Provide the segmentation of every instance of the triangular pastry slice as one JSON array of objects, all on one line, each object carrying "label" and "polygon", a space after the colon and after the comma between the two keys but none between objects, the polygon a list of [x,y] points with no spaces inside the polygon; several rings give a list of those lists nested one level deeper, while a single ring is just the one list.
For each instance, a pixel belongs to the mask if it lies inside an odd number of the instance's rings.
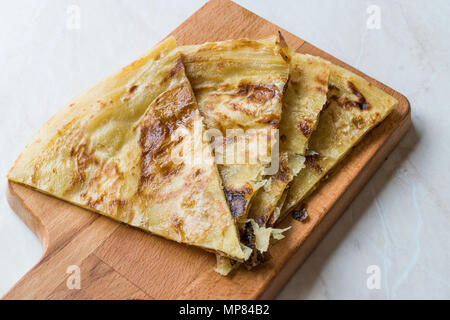
[{"label": "triangular pastry slice", "polygon": [[324,176],[343,159],[348,152],[359,142],[364,135],[388,116],[396,105],[398,100],[374,86],[363,78],[345,69],[335,65],[331,65],[327,103],[320,116],[318,127],[313,133],[310,140],[306,156],[305,167],[292,181],[282,210],[280,220],[284,217],[312,192]]},{"label": "triangular pastry slice", "polygon": [[283,99],[283,111],[280,126],[280,161],[278,173],[271,177],[266,185],[256,194],[249,216],[262,226],[271,219],[275,219],[278,215],[284,200],[283,194],[287,186],[304,166],[304,158],[309,138],[316,127],[320,113],[326,102],[330,66],[328,61],[306,54],[301,54],[293,52],[290,56],[290,76],[287,89]]},{"label": "triangular pastry slice", "polygon": [[64,107],[48,122],[43,126],[18,158],[8,175],[9,180],[33,187],[40,191],[120,221],[169,239],[215,251],[237,260],[246,260],[250,251],[241,245],[236,225],[225,198],[209,144],[200,140],[197,145],[204,161],[179,161],[179,151],[187,149],[195,138],[195,125],[202,127],[202,120],[179,53],[175,50],[177,42],[172,37],[157,46],[148,54],[96,85]]},{"label": "triangular pastry slice", "polygon": [[[257,265],[265,260],[269,242],[272,237],[282,238],[278,229],[269,228],[265,226],[279,217],[281,208],[287,195],[287,186],[304,166],[304,158],[308,140],[317,125],[319,115],[326,101],[326,95],[328,88],[329,62],[314,56],[287,51],[290,63],[290,70],[288,86],[282,100],[283,109],[280,127],[280,146],[279,169],[276,174],[268,177],[268,182],[256,193],[248,217],[253,220],[246,225],[246,234],[253,233],[255,237],[254,247],[258,247],[252,254],[249,260],[245,262],[247,268]],[[216,269],[223,273],[230,271],[237,266],[225,258],[220,258]],[[262,247],[255,242],[267,244]],[[250,243],[245,244],[252,247]]]},{"label": "triangular pastry slice", "polygon": [[[187,74],[193,88],[201,113],[204,118],[207,129],[215,130],[226,138],[215,145],[216,159],[223,182],[226,197],[232,213],[241,225],[245,223],[254,195],[266,183],[265,168],[271,166],[271,147],[276,138],[270,134],[278,129],[281,118],[282,107],[281,103],[289,73],[289,67],[284,56],[284,47],[278,39],[274,37],[264,40],[233,40],[180,47]],[[242,145],[246,145],[243,160],[232,163],[225,157],[225,161],[218,160],[217,153],[218,147],[224,149],[226,154],[230,150],[236,150],[237,154],[242,153]],[[260,134],[268,136],[267,149],[258,145]],[[237,138],[232,138],[233,132],[238,132]],[[245,144],[239,145],[243,140]]]}]

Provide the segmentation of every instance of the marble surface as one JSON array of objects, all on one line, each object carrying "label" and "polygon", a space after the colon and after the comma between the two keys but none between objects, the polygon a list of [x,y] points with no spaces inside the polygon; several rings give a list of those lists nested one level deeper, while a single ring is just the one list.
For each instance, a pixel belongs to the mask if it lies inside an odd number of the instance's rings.
[{"label": "marble surface", "polygon": [[[449,201],[450,161],[450,106],[448,98],[450,90],[450,2],[446,0],[420,1],[405,0],[277,1],[238,1],[238,3],[310,42],[406,95],[412,104],[413,127],[301,268],[295,274],[279,295],[281,299],[321,299],[336,298],[377,299],[450,298],[450,208]],[[0,2],[0,151],[0,172],[3,177],[27,142],[44,122],[72,97],[145,52],[203,4],[200,0],[140,1],[20,0]],[[5,180],[0,185],[0,296],[4,293],[37,262],[42,252],[40,243],[9,207],[5,200]],[[367,20],[372,19],[376,9],[380,12],[379,29],[368,28]],[[72,15],[78,8],[80,12],[79,29]]]}]

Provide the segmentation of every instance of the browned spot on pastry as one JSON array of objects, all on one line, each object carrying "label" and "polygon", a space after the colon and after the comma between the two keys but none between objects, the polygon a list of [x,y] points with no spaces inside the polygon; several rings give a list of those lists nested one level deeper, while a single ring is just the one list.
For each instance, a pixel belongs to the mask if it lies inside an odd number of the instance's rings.
[{"label": "browned spot on pastry", "polygon": [[228,91],[232,89],[232,85],[228,83],[224,83],[219,85],[219,89],[223,91]]},{"label": "browned spot on pastry", "polygon": [[357,107],[361,110],[367,110],[370,108],[370,104],[367,101],[363,95],[356,87],[352,82],[348,81],[347,84],[350,89],[352,92],[358,99],[357,101],[352,101],[348,100],[344,102],[345,107],[346,106]]},{"label": "browned spot on pastry", "polygon": [[286,182],[290,181],[291,173],[290,168],[289,170],[287,159],[283,159],[280,157],[279,169],[277,175],[277,180],[284,182]]},{"label": "browned spot on pastry", "polygon": [[40,166],[41,168],[41,163],[38,162],[33,165],[33,174],[31,176],[31,181],[35,184],[36,184],[37,178],[37,176],[39,172]]},{"label": "browned spot on pastry", "polygon": [[170,77],[172,77],[178,72],[184,69],[184,66],[181,58],[179,58],[176,63],[174,67],[171,70],[169,74]]},{"label": "browned spot on pastry", "polygon": [[174,77],[178,72],[184,70],[184,66],[181,58],[179,58],[176,63],[174,67],[172,68],[167,76],[162,79],[160,83],[162,84],[163,83]]},{"label": "browned spot on pastry", "polygon": [[175,215],[172,215],[169,219],[169,221],[173,229],[174,229],[178,232],[182,239],[183,239],[185,235],[184,236],[183,224],[184,224],[183,220],[179,217]]},{"label": "browned spot on pastry", "polygon": [[99,104],[101,108],[103,108],[107,105],[104,101],[100,100],[95,101]]},{"label": "browned spot on pastry", "polygon": [[306,120],[304,121],[299,121],[297,125],[298,127],[302,132],[305,137],[309,137],[311,134],[313,129],[313,125],[310,121]]},{"label": "browned spot on pastry", "polygon": [[130,87],[129,92],[131,94],[132,94],[137,90],[138,86],[139,85],[134,85]]},{"label": "browned spot on pastry", "polygon": [[326,73],[322,72],[318,74],[317,74],[315,78],[316,81],[320,84],[324,86],[326,86],[328,82],[328,78]]},{"label": "browned spot on pastry", "polygon": [[323,169],[321,167],[319,163],[319,162],[322,158],[322,157],[319,153],[313,152],[315,153],[308,153],[305,157],[305,165],[313,169],[319,173],[321,173]]},{"label": "browned spot on pastry", "polygon": [[78,180],[73,182],[85,181],[86,179],[86,171],[88,167],[91,163],[98,165],[99,163],[98,159],[96,158],[92,152],[90,152],[86,151],[86,148],[84,144],[83,144],[77,148],[72,148],[70,154],[71,157],[75,158],[75,159],[77,166]]},{"label": "browned spot on pastry", "polygon": [[230,208],[232,214],[234,218],[240,218],[244,213],[247,202],[247,195],[250,195],[252,192],[252,188],[247,185],[240,190],[229,187],[226,187],[224,190],[226,200]]},{"label": "browned spot on pastry", "polygon": [[184,197],[181,205],[184,208],[193,208],[195,206],[196,202],[191,196],[190,194],[189,197]]},{"label": "browned spot on pastry", "polygon": [[327,109],[330,105],[332,101],[334,101],[340,105],[341,105],[339,101],[338,96],[335,94],[330,94],[330,91],[328,91],[327,100],[322,110],[323,111]]},{"label": "browned spot on pastry", "polygon": [[370,118],[373,123],[378,123],[377,126],[380,126],[381,124],[382,117],[379,112],[374,112],[376,113],[371,114]]},{"label": "browned spot on pastry", "polygon": [[[233,67],[233,66],[235,63],[233,61],[223,60],[218,62],[217,63],[216,65],[218,69],[223,69]],[[229,87],[229,85],[228,84],[224,84],[220,86],[223,89],[225,89]]]},{"label": "browned spot on pastry", "polygon": [[363,117],[361,116],[357,116],[352,119],[352,123],[354,124],[356,128],[360,129],[364,127],[365,123],[365,121]]},{"label": "browned spot on pastry", "polygon": [[280,120],[280,116],[275,114],[271,114],[267,115],[257,121],[258,123],[270,125],[271,127],[278,128]]},{"label": "browned spot on pastry", "polygon": [[170,222],[171,224],[174,228],[178,229],[182,226],[183,222],[178,216],[172,215],[170,218]]},{"label": "browned spot on pastry", "polygon": [[175,164],[171,161],[160,167],[161,176],[165,178],[169,178],[173,176],[178,174],[184,167],[185,165],[184,163],[176,164]]},{"label": "browned spot on pastry", "polygon": [[[232,103],[227,104],[231,110],[241,112],[245,114],[250,117],[255,117],[256,115],[256,113],[252,110],[249,109],[242,106],[242,104],[238,103],[230,102]],[[228,116],[223,114],[223,113],[216,112],[221,118],[225,119],[229,119],[229,117]],[[210,109],[213,110],[214,106]]]},{"label": "browned spot on pastry", "polygon": [[324,95],[328,94],[327,93],[327,89],[326,91],[323,87],[314,87],[314,90]]},{"label": "browned spot on pastry", "polygon": [[140,181],[142,186],[157,182],[157,177],[163,178],[164,177],[168,178],[178,173],[182,168],[183,164],[175,164],[170,158],[170,151],[178,142],[170,139],[170,130],[161,123],[161,121],[157,121],[151,126],[141,128],[141,134],[140,143],[142,150],[141,177]]},{"label": "browned spot on pastry", "polygon": [[339,88],[338,88],[332,84],[330,82],[328,85],[328,90],[330,91],[334,91],[332,90],[336,91],[339,91]]},{"label": "browned spot on pastry", "polygon": [[117,207],[121,207],[125,206],[127,202],[126,200],[118,199],[114,199],[113,201],[112,199],[112,204]]},{"label": "browned spot on pastry", "polygon": [[252,103],[263,104],[275,97],[277,94],[277,90],[276,86],[271,84],[269,85],[264,84],[244,83],[240,83],[239,86],[238,96],[247,96],[247,100]]},{"label": "browned spot on pastry", "polygon": [[196,178],[200,176],[203,172],[203,170],[199,168],[198,170],[197,168],[193,174],[193,178]]},{"label": "browned spot on pastry", "polygon": [[89,197],[89,198],[86,203],[88,207],[95,209],[98,209],[99,205],[103,202],[104,197],[105,196],[101,195],[99,197],[94,199],[94,198]]},{"label": "browned spot on pastry", "polygon": [[139,141],[142,151],[140,190],[142,186],[151,185],[156,188],[163,180],[176,174],[183,168],[183,164],[176,164],[172,161],[170,153],[176,145],[183,141],[183,136],[173,140],[172,135],[178,127],[191,127],[193,119],[196,114],[196,105],[194,101],[186,82],[165,92],[157,98],[146,114],[140,126],[140,136]]},{"label": "browned spot on pastry", "polygon": [[327,103],[325,107],[327,107],[331,101],[336,101],[340,107],[347,107],[351,108],[354,107],[364,111],[370,109],[370,105],[363,95],[356,87],[352,82],[348,81],[347,84],[352,93],[356,96],[357,100],[352,100],[348,98],[340,99],[335,92],[339,92],[339,88],[329,84],[328,89],[329,87]]}]

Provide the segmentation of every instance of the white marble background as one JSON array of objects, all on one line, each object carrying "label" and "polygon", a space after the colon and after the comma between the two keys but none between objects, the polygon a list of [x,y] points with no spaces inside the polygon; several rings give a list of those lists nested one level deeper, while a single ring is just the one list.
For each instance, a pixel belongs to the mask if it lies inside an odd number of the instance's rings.
[{"label": "white marble background", "polygon": [[[306,262],[297,272],[279,295],[283,299],[325,299],[332,298],[381,299],[450,298],[450,207],[449,203],[450,109],[449,99],[450,85],[450,2],[446,0],[420,1],[343,0],[339,1],[276,1],[246,0],[238,3],[310,42],[406,95],[412,104],[413,127]],[[0,2],[0,172],[3,177],[23,147],[43,123],[72,97],[145,52],[202,5],[202,0],[121,1],[79,0],[17,0]],[[42,251],[39,241],[10,209],[4,195],[6,179],[2,178],[0,201],[0,296],[4,293],[38,261]],[[366,10],[371,5],[377,5],[381,11],[380,29],[368,29],[366,23],[369,16]],[[379,266],[381,288],[369,290],[367,286],[367,268],[371,265]],[[67,28],[68,7],[73,4],[79,6],[81,12],[80,29]]]}]

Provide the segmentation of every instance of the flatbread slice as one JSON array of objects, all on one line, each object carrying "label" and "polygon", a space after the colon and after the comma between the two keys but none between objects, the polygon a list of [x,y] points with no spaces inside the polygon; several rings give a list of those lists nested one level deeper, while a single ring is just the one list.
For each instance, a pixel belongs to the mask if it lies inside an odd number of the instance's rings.
[{"label": "flatbread slice", "polygon": [[397,100],[359,76],[347,70],[332,64],[329,81],[329,90],[327,96],[327,104],[320,116],[318,128],[313,132],[309,144],[305,162],[306,166],[292,181],[279,220],[283,218],[311,193],[325,175],[342,160],[345,156],[361,139],[367,132],[386,118],[397,104]]},{"label": "flatbread slice", "polygon": [[[247,246],[256,248],[250,257],[244,264],[248,267],[253,267],[266,260],[270,239],[276,237],[280,240],[282,236],[278,229],[265,227],[267,223],[274,221],[279,217],[281,208],[287,195],[286,187],[304,166],[304,158],[308,140],[317,125],[320,112],[326,101],[326,95],[328,88],[329,62],[317,57],[288,51],[288,55],[290,63],[290,72],[288,86],[283,99],[283,112],[280,127],[280,147],[279,170],[275,175],[268,177],[268,181],[256,194],[249,212],[250,223],[245,226],[246,233],[254,233],[255,244],[246,242]],[[219,258],[216,270],[225,274],[238,266],[224,258]]]},{"label": "flatbread slice", "polygon": [[287,186],[304,166],[304,159],[308,141],[318,122],[319,115],[326,102],[330,65],[328,61],[310,55],[291,52],[290,57],[290,77],[287,90],[283,98],[283,112],[280,127],[280,158],[279,169],[276,175],[272,176],[263,188],[259,190],[256,196],[249,215],[261,226],[265,225],[275,212],[274,217],[278,216],[284,199],[283,194]]},{"label": "flatbread slice", "polygon": [[[246,222],[249,208],[256,193],[265,183],[264,168],[271,165],[271,145],[275,141],[270,132],[279,128],[282,109],[282,98],[289,73],[289,67],[284,55],[284,47],[278,39],[274,37],[264,40],[235,40],[207,43],[199,45],[180,47],[187,75],[193,88],[201,113],[204,118],[207,129],[216,131],[225,138],[214,145],[217,165],[223,181],[226,198],[232,213],[242,228]],[[242,151],[240,141],[245,141],[245,161],[231,163],[218,158],[218,147],[224,149],[226,154],[230,150]],[[269,137],[270,143],[262,151],[257,139],[261,132]],[[256,161],[249,161],[249,157],[254,156],[255,151],[258,155]],[[229,133],[241,132],[234,139]],[[258,135],[252,131],[258,131]]]},{"label": "flatbread slice", "polygon": [[241,246],[236,226],[225,198],[209,144],[200,141],[198,145],[204,161],[179,161],[175,153],[189,146],[195,136],[194,129],[196,125],[202,125],[202,120],[179,53],[175,51],[176,43],[175,38],[168,38],[146,55],[93,87],[60,110],[48,123],[43,126],[18,158],[7,176],[10,180],[30,186],[40,191],[168,239],[212,250],[237,260],[245,260],[250,253],[245,247]]}]

